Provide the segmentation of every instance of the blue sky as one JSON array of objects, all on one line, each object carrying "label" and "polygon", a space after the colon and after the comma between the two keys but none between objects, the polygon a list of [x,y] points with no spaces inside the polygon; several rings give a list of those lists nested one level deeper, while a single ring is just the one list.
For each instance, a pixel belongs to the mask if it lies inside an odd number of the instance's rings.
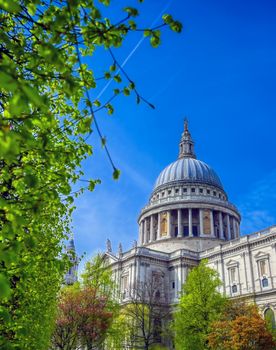
[{"label": "blue sky", "polygon": [[[127,5],[137,5],[141,13],[141,26],[149,26],[156,21],[164,9],[183,23],[183,32],[178,35],[165,28],[161,46],[157,49],[151,49],[148,40],[144,40],[127,63],[125,67],[141,94],[156,106],[155,111],[144,104],[136,105],[134,96],[118,98],[114,103],[115,115],[98,114],[98,120],[116,166],[122,171],[119,181],[112,180],[112,170],[95,132],[89,139],[94,148],[94,155],[84,163],[86,178],[100,178],[103,182],[91,193],[86,193],[76,200],[77,208],[73,217],[73,228],[78,255],[87,252],[84,261],[97,251],[105,249],[106,238],[110,238],[115,252],[120,241],[127,250],[138,235],[137,217],[141,209],[147,202],[156,178],[163,168],[177,158],[178,146],[185,115],[189,118],[190,130],[194,139],[197,157],[212,166],[219,176],[230,199],[239,209],[242,215],[241,229],[244,234],[259,230],[276,223],[276,160],[275,156],[276,144],[275,130],[276,126],[276,24],[275,17],[276,3],[272,1],[203,0],[183,1],[146,0],[141,6],[135,1],[116,0],[116,5],[105,12],[110,16],[120,18],[120,9]],[[88,62],[95,72],[100,77],[112,62],[106,51],[100,48]],[[128,38],[123,46],[113,51],[122,63],[142,37],[142,33],[135,33]],[[112,83],[101,96],[104,102],[111,94],[117,83]],[[98,88],[92,93],[96,97],[105,85],[106,81],[100,81]]]}]

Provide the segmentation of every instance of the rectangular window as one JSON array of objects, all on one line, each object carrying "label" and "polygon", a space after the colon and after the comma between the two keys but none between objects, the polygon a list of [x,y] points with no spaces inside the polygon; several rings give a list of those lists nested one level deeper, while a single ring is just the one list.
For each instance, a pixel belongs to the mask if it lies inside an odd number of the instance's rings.
[{"label": "rectangular window", "polygon": [[236,268],[234,267],[229,269],[230,279],[232,283],[236,281]]},{"label": "rectangular window", "polygon": [[198,227],[196,226],[192,226],[192,230],[193,236],[198,236]]},{"label": "rectangular window", "polygon": [[128,276],[123,276],[123,280],[122,287],[123,285],[123,290],[126,290],[128,287]]},{"label": "rectangular window", "polygon": [[175,282],[173,280],[172,285],[172,289],[175,289]]},{"label": "rectangular window", "polygon": [[260,272],[261,276],[267,275],[267,265],[266,260],[262,260],[259,262],[260,268]]},{"label": "rectangular window", "polygon": [[187,188],[183,188],[183,192],[186,193],[187,192]]},{"label": "rectangular window", "polygon": [[200,193],[203,193],[203,189],[201,187],[199,190]]},{"label": "rectangular window", "polygon": [[189,236],[189,227],[188,226],[184,226],[184,235],[185,237]]},{"label": "rectangular window", "polygon": [[191,191],[193,194],[195,192],[195,188],[192,188]]}]

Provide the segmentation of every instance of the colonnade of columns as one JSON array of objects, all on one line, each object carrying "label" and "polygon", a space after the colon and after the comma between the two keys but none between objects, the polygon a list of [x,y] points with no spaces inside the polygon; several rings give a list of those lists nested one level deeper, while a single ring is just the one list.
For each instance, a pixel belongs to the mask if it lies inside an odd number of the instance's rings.
[{"label": "colonnade of columns", "polygon": [[224,212],[220,211],[201,208],[189,208],[187,209],[174,209],[165,211],[155,214],[149,216],[140,221],[139,231],[140,243],[144,244],[158,240],[162,238],[185,237],[207,237],[228,240],[234,239],[239,237],[239,223],[236,217]]}]

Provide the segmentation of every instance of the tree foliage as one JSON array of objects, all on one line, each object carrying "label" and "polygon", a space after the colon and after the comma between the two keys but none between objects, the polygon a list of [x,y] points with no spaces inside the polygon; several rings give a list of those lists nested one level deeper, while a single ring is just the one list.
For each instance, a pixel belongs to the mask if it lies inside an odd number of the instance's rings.
[{"label": "tree foliage", "polygon": [[105,263],[103,255],[96,255],[91,261],[87,262],[82,277],[81,283],[77,283],[71,287],[67,287],[63,289],[60,297],[58,308],[58,312],[55,329],[52,340],[52,349],[61,349],[72,350],[84,348],[90,350],[99,348],[103,343],[110,332],[115,332],[115,327],[111,328],[114,320],[117,316],[119,311],[119,305],[115,293],[117,288],[112,279],[112,271]]},{"label": "tree foliage", "polygon": [[212,324],[211,331],[208,337],[210,349],[215,350],[270,350],[275,349],[276,345],[271,334],[268,329],[265,321],[261,316],[256,305],[252,304],[246,304],[242,302],[238,302],[228,301],[227,305],[221,318]]},{"label": "tree foliage", "polygon": [[98,349],[104,340],[108,329],[112,323],[113,314],[108,304],[108,298],[105,296],[99,296],[96,289],[90,287],[86,287],[75,290],[70,288],[63,291],[58,307],[58,316],[55,330],[53,336],[52,347],[53,349],[68,350],[85,349],[89,350]]},{"label": "tree foliage", "polygon": [[208,340],[207,338],[212,322],[218,318],[225,302],[225,298],[218,292],[218,288],[221,284],[217,272],[207,266],[207,261],[202,261],[198,266],[192,269],[187,278],[186,282],[183,287],[183,292],[181,298],[180,296],[179,308],[174,317],[174,324],[176,349],[187,350],[191,349],[196,350],[205,350],[207,347]]},{"label": "tree foliage", "polygon": [[[110,102],[119,95],[134,93],[138,102],[147,102],[140,94],[133,81],[121,66],[112,49],[121,45],[127,35],[136,30],[145,30],[137,27],[134,19],[138,11],[130,7],[124,8],[124,17],[113,23],[103,15],[105,5],[109,5],[109,0],[94,1],[90,0],[0,0],[0,82],[0,265],[0,349],[47,349],[54,319],[56,298],[64,271],[68,267],[62,257],[62,241],[70,231],[70,221],[74,196],[86,189],[93,190],[98,181],[93,179],[84,179],[80,166],[82,161],[93,152],[87,140],[92,131],[96,129],[113,168],[113,177],[118,179],[119,173],[113,162],[95,115],[100,110],[112,114],[114,109]],[[95,77],[93,70],[93,59],[90,67],[82,62],[84,57],[92,57],[98,46],[104,47],[111,60],[110,69],[103,69],[103,77]],[[96,100],[91,93],[101,78],[118,82],[118,87],[106,101]],[[145,32],[149,36],[153,47],[158,46],[160,39],[160,25]],[[168,26],[177,32],[181,31],[181,25],[165,14],[161,26]]]}]

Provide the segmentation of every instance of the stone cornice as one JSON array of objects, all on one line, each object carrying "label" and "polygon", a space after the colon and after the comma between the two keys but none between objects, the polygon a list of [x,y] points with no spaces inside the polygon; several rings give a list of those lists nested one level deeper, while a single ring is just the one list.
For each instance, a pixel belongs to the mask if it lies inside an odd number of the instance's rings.
[{"label": "stone cornice", "polygon": [[202,208],[211,209],[224,212],[234,216],[240,221],[241,217],[236,207],[229,202],[228,201],[218,200],[213,199],[202,196],[187,196],[190,197],[184,200],[181,196],[169,198],[164,199],[160,199],[157,203],[150,204],[143,208],[138,218],[138,223],[143,219],[149,215],[156,214],[164,210],[180,209],[197,208]]}]

